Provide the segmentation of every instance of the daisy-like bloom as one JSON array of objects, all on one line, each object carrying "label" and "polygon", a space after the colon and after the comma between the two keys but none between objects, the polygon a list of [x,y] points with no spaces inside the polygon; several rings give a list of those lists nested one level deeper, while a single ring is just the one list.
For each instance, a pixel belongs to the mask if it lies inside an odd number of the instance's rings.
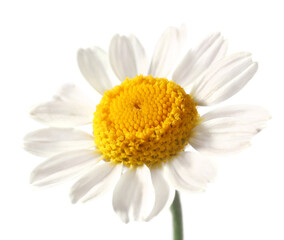
[{"label": "daisy-like bloom", "polygon": [[[219,32],[206,37],[198,46],[189,50],[173,72],[175,65],[184,41],[184,29],[171,27],[163,33],[157,44],[150,64],[148,65],[144,48],[135,36],[125,36],[115,35],[111,41],[108,54],[98,47],[78,50],[78,63],[82,74],[90,84],[103,97],[98,105],[90,100],[75,85],[64,85],[50,101],[38,105],[32,108],[31,115],[34,119],[49,126],[28,134],[24,140],[25,150],[48,159],[39,165],[31,174],[31,181],[34,185],[43,186],[61,182],[74,177],[79,177],[71,189],[70,197],[73,203],[91,200],[113,189],[113,207],[115,211],[124,222],[135,220],[150,220],[163,209],[170,206],[174,199],[175,191],[199,192],[204,190],[208,182],[212,181],[216,174],[216,166],[207,158],[208,154],[217,154],[237,152],[249,146],[251,138],[262,129],[269,118],[268,112],[261,107],[246,105],[238,105],[218,108],[200,117],[197,107],[217,104],[232,96],[245,86],[257,71],[257,63],[252,61],[251,54],[242,52],[226,56],[227,44]],[[74,127],[92,123],[93,129],[93,136]],[[113,86],[115,76],[121,81],[121,85]],[[190,152],[185,149],[189,145],[194,148]]]}]

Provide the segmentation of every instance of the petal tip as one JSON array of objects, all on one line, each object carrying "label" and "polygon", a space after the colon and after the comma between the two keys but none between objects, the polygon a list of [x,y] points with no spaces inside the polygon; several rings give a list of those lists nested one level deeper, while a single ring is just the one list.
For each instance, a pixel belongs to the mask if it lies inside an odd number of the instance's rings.
[{"label": "petal tip", "polygon": [[36,172],[32,172],[30,176],[29,183],[33,185],[35,185],[36,181],[37,181],[37,177],[35,173]]},{"label": "petal tip", "polygon": [[71,203],[74,204],[78,203],[79,198],[78,200],[75,195],[74,195],[72,191],[69,195]]}]

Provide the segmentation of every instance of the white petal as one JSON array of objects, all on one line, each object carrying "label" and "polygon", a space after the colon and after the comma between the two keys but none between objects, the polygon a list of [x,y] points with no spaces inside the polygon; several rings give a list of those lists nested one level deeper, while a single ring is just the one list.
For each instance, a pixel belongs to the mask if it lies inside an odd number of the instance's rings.
[{"label": "white petal", "polygon": [[232,96],[245,86],[248,81],[253,77],[257,70],[257,63],[251,61],[251,54],[247,53],[236,53],[214,63],[201,78],[196,81],[192,91],[194,98],[195,102],[199,105],[209,105],[216,104]]},{"label": "white petal", "polygon": [[144,220],[149,214],[154,204],[154,191],[149,170],[147,166],[142,166],[128,169],[121,177],[114,190],[113,197],[113,207],[115,211],[119,216],[123,222],[128,223],[129,221],[136,220],[134,221]]},{"label": "white petal", "polygon": [[56,155],[45,161],[35,168],[31,175],[31,179],[30,180],[32,184],[39,186],[46,186],[52,184],[61,182],[66,180],[79,174],[83,170],[91,166],[96,164],[101,157],[101,155],[93,150],[77,150],[75,151],[67,152]]},{"label": "white petal", "polygon": [[134,35],[130,35],[129,38],[129,40],[132,46],[135,58],[137,73],[136,73],[137,75],[144,74],[142,75],[147,75],[148,65],[148,61],[145,50],[141,43],[140,42]]},{"label": "white petal", "polygon": [[183,87],[186,88],[195,81],[197,77],[201,75],[211,64],[225,56],[227,49],[227,41],[224,40],[220,33],[214,33],[209,36],[200,43],[196,48],[189,50],[181,62],[178,66],[173,74],[172,79],[177,83]]},{"label": "white petal", "polygon": [[154,77],[167,77],[170,73],[178,58],[184,41],[185,34],[185,30],[183,27],[179,29],[174,27],[170,27],[163,33],[158,42],[154,51],[150,67],[148,74]]},{"label": "white petal", "polygon": [[31,109],[30,114],[32,118],[42,123],[52,127],[57,127],[68,128],[82,125],[87,124],[92,122],[93,118],[94,109],[87,105],[83,104],[70,102],[66,102],[59,100],[51,100],[53,101],[43,103],[35,106]]},{"label": "white petal", "polygon": [[215,164],[213,162],[197,153],[189,152],[183,152],[171,161],[166,164],[166,166],[168,177],[172,185],[179,191],[189,191],[193,192],[200,191],[204,191],[206,187],[207,183],[212,182],[215,178],[217,171]]},{"label": "white petal", "polygon": [[258,132],[253,125],[248,125],[234,118],[230,117],[211,119],[207,121],[206,120],[202,122],[196,127],[192,131],[192,135],[190,139],[190,143],[196,150],[212,154],[223,154],[239,152],[241,150],[248,147],[250,143],[251,138]]},{"label": "white petal", "polygon": [[267,110],[263,108],[258,106],[248,105],[233,105],[231,106],[221,107],[207,113],[201,117],[203,119],[207,121],[213,119],[218,118],[231,117],[249,126],[253,126],[257,132],[261,131],[266,125],[266,122],[271,118],[270,114]]},{"label": "white petal", "polygon": [[175,195],[175,191],[169,184],[165,178],[164,169],[165,168],[158,166],[160,167],[155,167],[151,169],[151,173],[152,181],[154,187],[155,193],[155,203],[153,208],[150,214],[145,220],[148,221],[150,220],[157,215],[164,209],[169,208],[172,203]]},{"label": "white petal", "polygon": [[94,137],[80,130],[74,129],[52,128],[45,128],[32,132],[28,134],[24,137],[24,148],[28,151],[38,156],[45,157],[50,157],[53,155],[63,152],[79,149],[86,149],[94,147]]},{"label": "white petal", "polygon": [[136,37],[132,35],[129,37],[125,36],[115,35],[112,40],[110,44],[109,53],[110,62],[113,70],[116,75],[120,81],[124,81],[126,77],[132,78],[139,74],[142,74],[146,72],[147,64],[147,60],[144,48]]},{"label": "white petal", "polygon": [[84,104],[90,107],[95,110],[96,102],[92,99],[90,98],[82,91],[76,85],[72,84],[66,84],[62,86],[61,86],[57,92],[54,96],[54,100],[62,101],[67,102],[78,103],[83,105]]},{"label": "white petal", "polygon": [[107,54],[105,51],[97,47],[92,48],[84,49],[79,49],[77,56],[77,60],[81,73],[90,84],[95,89],[101,94],[103,95],[105,91],[114,88],[111,80],[112,78],[111,70]]},{"label": "white petal", "polygon": [[118,180],[121,175],[122,169],[122,164],[105,163],[98,165],[93,168],[85,175],[74,184],[71,190],[70,196],[73,204],[79,201],[85,202],[89,200],[99,196],[105,193],[109,190],[116,184]]}]

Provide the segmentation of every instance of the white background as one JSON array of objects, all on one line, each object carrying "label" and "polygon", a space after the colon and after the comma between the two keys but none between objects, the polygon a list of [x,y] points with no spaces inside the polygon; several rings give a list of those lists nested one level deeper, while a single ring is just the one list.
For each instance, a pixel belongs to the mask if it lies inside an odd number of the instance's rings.
[{"label": "white background", "polygon": [[171,239],[171,215],[167,210],[148,223],[139,223],[123,224],[112,210],[111,201],[111,193],[99,199],[84,205],[71,205],[68,196],[70,183],[47,189],[36,189],[29,185],[29,175],[33,168],[43,160],[24,152],[21,148],[22,137],[28,132],[42,127],[27,116],[30,106],[41,101],[48,100],[61,84],[70,82],[76,84],[99,101],[99,95],[91,89],[79,72],[76,61],[77,48],[97,45],[106,49],[113,34],[117,33],[137,35],[146,48],[149,58],[160,34],[170,25],[177,26],[183,23],[187,24],[188,32],[187,47],[196,45],[206,34],[220,30],[229,41],[229,52],[244,51],[252,52],[254,60],[259,61],[259,71],[253,79],[244,89],[224,104],[237,103],[248,103],[262,105],[271,111],[272,119],[265,130],[255,137],[251,148],[235,156],[217,159],[219,171],[216,181],[210,185],[205,193],[195,195],[181,194],[184,213],[185,239],[196,240],[218,239],[219,240],[284,239],[283,226],[284,203],[283,190],[284,186],[283,127],[284,122],[283,111],[283,42],[283,8],[280,1],[251,1],[247,0],[199,1],[96,1],[41,1],[0,1],[0,55],[1,139],[0,182],[1,186],[0,239],[59,240],[128,239]]}]

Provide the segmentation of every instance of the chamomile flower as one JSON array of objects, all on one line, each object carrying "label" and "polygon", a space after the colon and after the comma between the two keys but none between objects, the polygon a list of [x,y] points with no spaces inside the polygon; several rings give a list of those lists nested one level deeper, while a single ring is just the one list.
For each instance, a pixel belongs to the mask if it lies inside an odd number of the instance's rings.
[{"label": "chamomile flower", "polygon": [[[246,105],[237,105],[218,108],[201,116],[198,112],[198,106],[207,106],[219,103],[231,97],[244,87],[257,71],[257,63],[253,62],[249,53],[236,53],[226,57],[227,43],[219,33],[212,34],[206,38],[196,47],[189,50],[179,64],[175,67],[184,39],[184,29],[171,27],[163,33],[157,44],[150,65],[148,63],[144,48],[135,36],[125,36],[115,35],[111,41],[108,53],[98,47],[78,50],[78,64],[81,72],[90,84],[102,97],[100,103],[94,103],[74,85],[63,85],[51,100],[33,107],[30,114],[34,119],[49,126],[28,134],[24,139],[24,145],[26,150],[36,155],[49,158],[32,171],[31,181],[34,185],[44,186],[65,181],[71,178],[78,177],[70,192],[72,202],[85,202],[95,198],[113,189],[113,208],[123,221],[142,220],[148,221],[173,202],[175,191],[199,192],[204,190],[207,184],[213,180],[216,174],[216,166],[208,159],[207,154],[219,154],[237,152],[249,146],[251,138],[261,130],[269,118],[269,113],[261,107]],[[90,123],[93,135],[84,132],[76,127]],[[121,85],[113,86],[115,77],[121,81]],[[185,149],[189,145],[196,149],[191,151]]]}]

